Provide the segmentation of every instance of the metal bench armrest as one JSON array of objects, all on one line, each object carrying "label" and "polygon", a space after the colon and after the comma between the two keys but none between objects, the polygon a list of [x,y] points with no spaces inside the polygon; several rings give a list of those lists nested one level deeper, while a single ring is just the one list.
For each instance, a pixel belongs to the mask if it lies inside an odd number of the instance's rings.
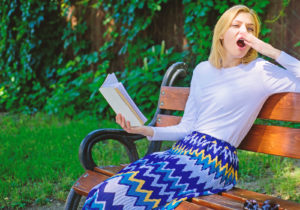
[{"label": "metal bench armrest", "polygon": [[139,159],[135,142],[137,140],[144,138],[144,135],[130,134],[125,131],[121,129],[99,129],[91,132],[83,139],[80,145],[79,152],[79,157],[81,164],[85,170],[93,170],[93,168],[97,166],[92,156],[92,149],[95,144],[101,141],[108,140],[108,139],[115,140],[124,145],[127,151],[127,154],[131,163]]}]

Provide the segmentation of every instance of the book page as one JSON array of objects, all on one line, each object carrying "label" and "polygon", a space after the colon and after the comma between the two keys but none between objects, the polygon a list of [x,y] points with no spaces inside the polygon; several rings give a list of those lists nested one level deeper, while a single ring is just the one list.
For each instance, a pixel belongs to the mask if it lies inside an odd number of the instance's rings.
[{"label": "book page", "polygon": [[109,73],[105,80],[101,87],[106,87],[113,86],[113,85],[118,83],[118,81],[114,73],[110,74]]},{"label": "book page", "polygon": [[99,90],[110,105],[116,114],[120,113],[124,116],[126,120],[130,122],[132,126],[139,126],[144,124],[147,120],[147,119],[141,112],[129,95],[124,87],[122,83],[118,82],[118,81],[114,73],[110,74],[109,74],[102,85]]},{"label": "book page", "polygon": [[141,112],[134,102],[131,98],[128,93],[124,87],[122,83],[118,83],[117,89],[118,88],[120,90],[121,94],[125,97],[128,102],[132,107],[132,109],[136,111],[138,116],[139,116],[144,123],[145,121],[146,123],[147,119]]}]

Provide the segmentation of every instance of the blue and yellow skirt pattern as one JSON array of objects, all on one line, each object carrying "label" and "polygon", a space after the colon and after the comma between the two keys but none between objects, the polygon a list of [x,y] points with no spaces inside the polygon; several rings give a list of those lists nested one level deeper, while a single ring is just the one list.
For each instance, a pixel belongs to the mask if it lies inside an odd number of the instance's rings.
[{"label": "blue and yellow skirt pattern", "polygon": [[91,190],[82,209],[120,209],[137,210],[160,209],[174,209],[183,201],[197,196],[215,194],[220,192],[230,190],[237,182],[238,160],[235,147],[224,141],[220,140],[208,135],[197,132],[194,132],[178,142],[169,150],[162,152],[156,152],[146,156],[127,166],[117,174],[96,186]]}]

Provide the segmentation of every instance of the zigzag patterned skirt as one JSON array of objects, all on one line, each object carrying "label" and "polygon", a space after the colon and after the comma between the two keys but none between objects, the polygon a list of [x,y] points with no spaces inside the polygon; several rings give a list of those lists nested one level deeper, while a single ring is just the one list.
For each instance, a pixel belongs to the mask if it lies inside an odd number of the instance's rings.
[{"label": "zigzag patterned skirt", "polygon": [[194,132],[178,142],[169,150],[162,152],[157,152],[146,156],[127,166],[117,174],[96,186],[91,190],[82,209],[120,209],[137,210],[160,209],[173,209],[183,201],[197,196],[215,194],[220,192],[230,190],[237,182],[238,160],[235,147],[224,141],[220,140],[208,135],[197,132]]}]

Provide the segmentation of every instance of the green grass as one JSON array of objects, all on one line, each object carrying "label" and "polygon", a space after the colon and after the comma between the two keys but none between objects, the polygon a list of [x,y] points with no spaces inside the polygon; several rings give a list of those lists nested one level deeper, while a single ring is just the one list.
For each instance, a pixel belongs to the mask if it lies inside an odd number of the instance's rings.
[{"label": "green grass", "polygon": [[287,199],[295,201],[300,203],[300,160],[270,155],[256,153],[252,152],[244,151],[239,151],[238,156],[240,161],[239,164],[240,169],[239,172],[239,179],[237,187],[250,190],[275,196],[283,199]]},{"label": "green grass", "polygon": [[[94,118],[87,118],[78,120],[62,119],[41,114],[34,115],[36,116],[16,115],[0,115],[0,125],[1,129],[0,136],[0,166],[0,208],[6,207],[10,207],[14,208],[23,207],[30,203],[43,204],[49,202],[51,198],[65,200],[72,184],[84,171],[79,162],[78,151],[81,140],[90,132],[95,129],[107,127],[117,127],[115,123],[111,122],[100,122]],[[114,164],[122,162],[125,157],[125,149],[115,149],[119,147],[111,142],[105,142],[106,146],[101,148],[96,149],[95,155],[100,154],[98,158],[103,158],[103,164]],[[144,144],[139,143],[140,147],[145,147]],[[116,150],[119,152],[112,152]]]},{"label": "green grass", "polygon": [[[68,119],[62,119],[41,114],[32,116],[22,115],[0,115],[0,128],[1,126],[0,138],[0,208],[19,208],[34,203],[38,205],[42,205],[47,203],[52,199],[58,199],[64,201],[70,188],[74,182],[84,171],[79,162],[78,155],[78,151],[81,140],[90,132],[95,129],[102,128],[108,128],[118,127],[114,122],[104,121],[98,121],[97,119],[87,117],[83,119],[72,120]],[[251,152],[239,151],[240,167],[239,176],[240,178],[238,186],[265,193],[300,202],[300,172],[299,163],[292,159],[252,153]],[[93,152],[93,156],[98,158],[97,164],[104,165],[123,163],[129,162],[125,149],[121,147],[112,141],[107,141],[98,145]],[[148,144],[147,140],[143,140],[138,143],[140,156],[144,155]],[[163,148],[170,146],[173,142],[167,142]]]}]

